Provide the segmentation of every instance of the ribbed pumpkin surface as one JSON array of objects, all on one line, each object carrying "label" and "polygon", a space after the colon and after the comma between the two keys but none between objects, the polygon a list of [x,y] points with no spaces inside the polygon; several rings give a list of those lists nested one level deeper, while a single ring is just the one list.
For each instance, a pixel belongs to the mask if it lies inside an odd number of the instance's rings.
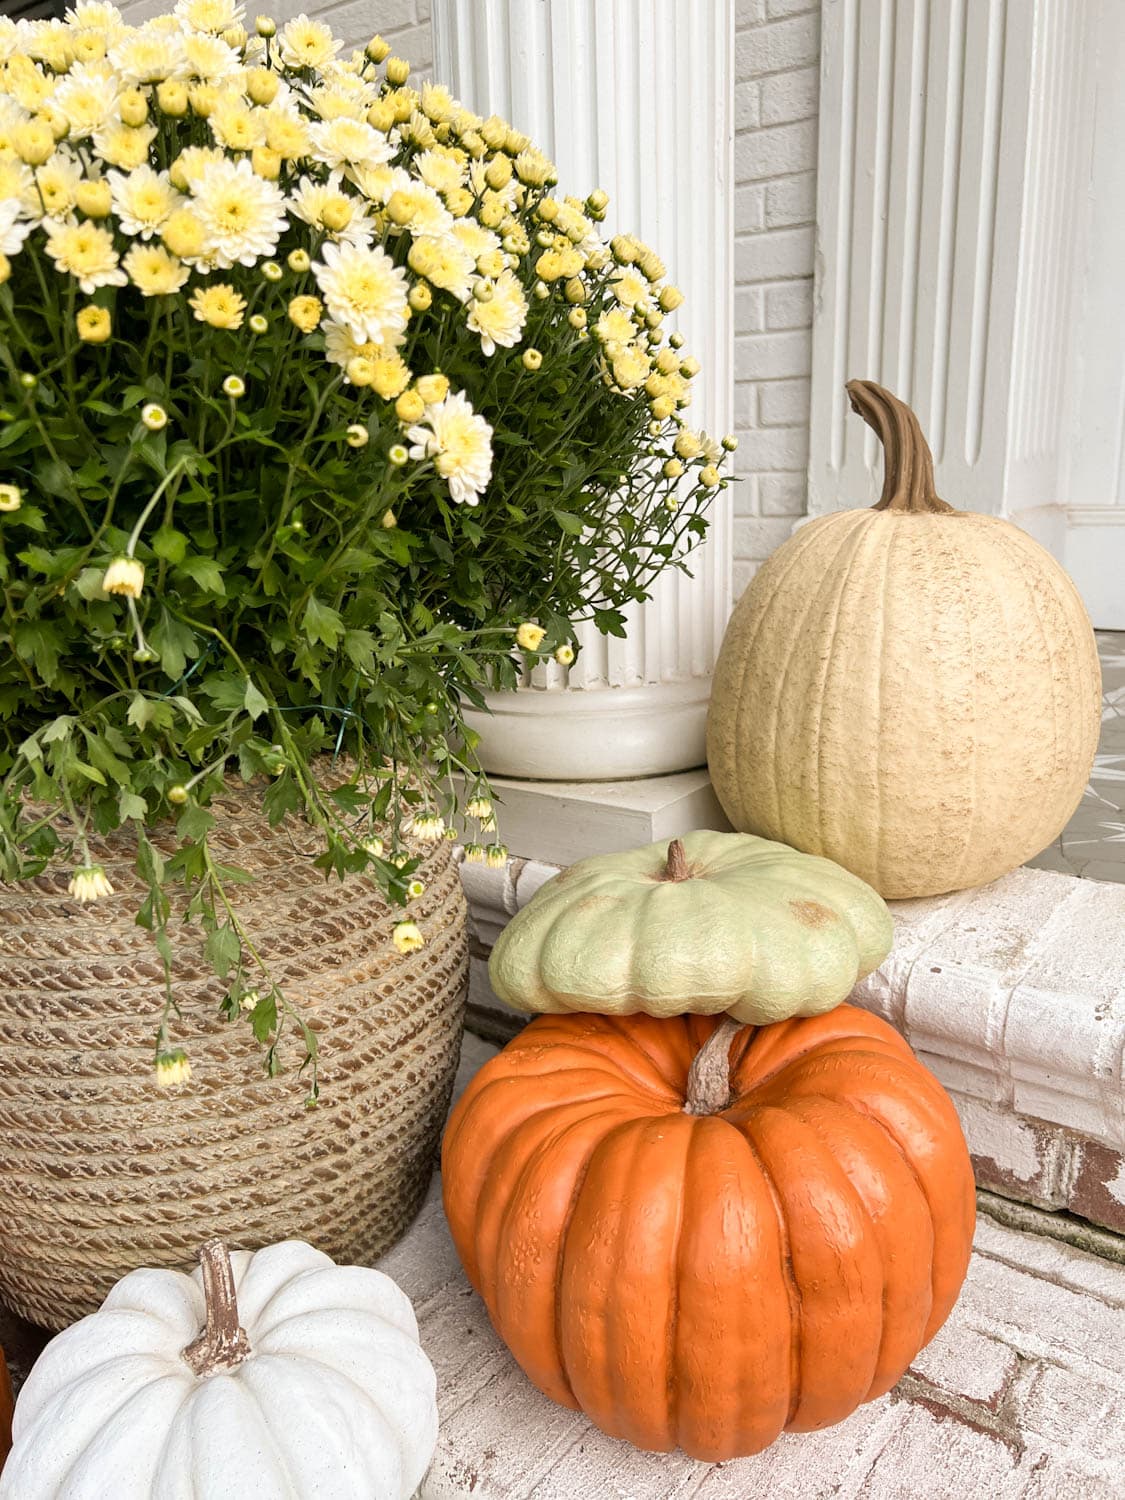
[{"label": "ribbed pumpkin surface", "polygon": [[[1100,730],[1101,688],[1095,639],[1080,597],[1064,570],[1027,534],[1003,519],[954,511],[918,479],[930,457],[910,410],[870,383],[852,382],[853,402],[869,421],[885,423],[889,473],[882,508],[842,511],[802,526],[761,568],[733,612],[715,671],[708,727],[708,759],[715,791],[734,827],[833,859],[867,881],[886,898],[924,896],[982,884],[1027,861],[1057,836],[1082,798]],[[888,409],[916,430],[894,433]],[[911,477],[930,508],[907,493]]]},{"label": "ribbed pumpkin surface", "polygon": [[730,1048],[732,1099],[718,1115],[683,1113],[691,1061],[717,1025],[712,1017],[540,1017],[476,1075],[451,1117],[444,1141],[442,1174],[446,1211],[456,1248],[501,1337],[534,1384],[556,1402],[582,1409],[602,1430],[652,1451],[676,1448],[712,1462],[759,1451],[783,1431],[826,1427],[890,1388],[947,1317],[967,1269],[974,1218],[973,1180],[967,1149],[950,1099],[890,1026],[866,1013],[845,1005],[826,1015],[742,1030]]}]

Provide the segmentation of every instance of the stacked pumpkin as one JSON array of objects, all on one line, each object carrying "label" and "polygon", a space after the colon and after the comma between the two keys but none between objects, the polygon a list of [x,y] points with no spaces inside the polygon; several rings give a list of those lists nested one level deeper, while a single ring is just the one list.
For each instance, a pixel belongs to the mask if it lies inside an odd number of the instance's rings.
[{"label": "stacked pumpkin", "polygon": [[974,1217],[973,1179],[966,1147],[950,1100],[891,1027],[841,1000],[889,951],[893,927],[883,900],[864,882],[828,860],[749,835],[696,832],[666,844],[581,861],[544,886],[500,936],[489,969],[496,993],[520,1009],[545,1012],[478,1073],[449,1119],[441,1164],[446,1212],[457,1251],[498,1332],[533,1383],[556,1402],[582,1410],[604,1431],[652,1451],[681,1450],[713,1462],[759,1451],[783,1431],[826,1427],[891,1387],[950,1312],[967,1268]]}]

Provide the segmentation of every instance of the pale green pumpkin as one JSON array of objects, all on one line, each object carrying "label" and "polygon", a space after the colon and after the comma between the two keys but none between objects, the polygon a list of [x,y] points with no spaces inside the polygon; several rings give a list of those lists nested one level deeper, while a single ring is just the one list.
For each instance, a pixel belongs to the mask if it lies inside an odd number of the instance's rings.
[{"label": "pale green pumpkin", "polygon": [[783,844],[744,834],[696,831],[679,840],[581,860],[544,885],[504,929],[493,951],[488,972],[496,994],[516,1009],[541,1013],[581,1011],[623,1015],[644,1012],[657,1017],[728,1012],[742,1023],[766,1024],[791,1017],[817,1015],[837,1005],[889,953],[894,929],[885,903],[867,884],[828,859],[802,854]]}]

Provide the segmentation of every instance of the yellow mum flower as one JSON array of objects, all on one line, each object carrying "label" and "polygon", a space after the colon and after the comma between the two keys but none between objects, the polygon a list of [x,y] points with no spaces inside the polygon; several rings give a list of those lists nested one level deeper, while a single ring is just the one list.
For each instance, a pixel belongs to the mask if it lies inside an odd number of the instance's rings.
[{"label": "yellow mum flower", "polygon": [[98,287],[110,285],[119,286],[126,284],[127,276],[121,268],[111,232],[99,225],[88,221],[52,223],[48,229],[46,252],[60,273],[74,275],[83,292],[90,296]]},{"label": "yellow mum flower", "polygon": [[418,925],[414,922],[409,920],[403,920],[396,923],[393,930],[392,941],[397,951],[404,956],[420,950],[425,944],[425,940]]},{"label": "yellow mum flower", "polygon": [[179,1086],[189,1082],[192,1075],[191,1063],[186,1054],[181,1048],[174,1051],[158,1053],[155,1066],[155,1078],[159,1088],[168,1088]]},{"label": "yellow mum flower", "polygon": [[188,300],[196,319],[217,328],[235,330],[241,327],[247,301],[229,283],[215,283],[204,287],[197,288]]},{"label": "yellow mum flower", "polygon": [[112,329],[111,313],[105,308],[89,305],[79,310],[75,319],[78,336],[81,341],[91,343],[104,343],[109,339]]},{"label": "yellow mum flower", "polygon": [[22,491],[20,487],[12,483],[1,483],[0,488],[0,512],[13,512],[19,510],[22,504]]},{"label": "yellow mum flower", "polygon": [[172,294],[180,290],[188,280],[189,272],[184,264],[160,245],[135,245],[127,254],[123,263],[131,281],[146,297]]},{"label": "yellow mum flower", "polygon": [[415,239],[408,254],[408,263],[414,272],[436,286],[450,292],[461,301],[466,301],[475,271],[474,259],[455,241],[447,237],[433,237],[426,235]]},{"label": "yellow mum flower", "polygon": [[205,233],[202,223],[190,208],[175,210],[161,229],[161,238],[171,253],[186,261],[199,257],[203,253],[205,242]]},{"label": "yellow mum flower", "polygon": [[405,391],[411,380],[411,370],[397,353],[374,358],[372,362],[370,385],[380,397],[386,400],[393,400]]},{"label": "yellow mum flower", "polygon": [[33,167],[42,165],[54,154],[56,147],[55,137],[49,126],[43,120],[33,119],[16,126],[11,133],[12,148],[24,163]]},{"label": "yellow mum flower", "polygon": [[151,124],[138,127],[130,127],[123,124],[109,124],[95,133],[94,142],[97,153],[105,163],[130,171],[146,163],[150,146],[157,133],[157,127]]},{"label": "yellow mum flower", "polygon": [[157,104],[162,113],[175,118],[183,117],[188,111],[189,99],[187,86],[179,80],[166,80],[157,86]]},{"label": "yellow mum flower", "polygon": [[219,101],[208,117],[208,124],[217,143],[235,151],[248,151],[265,143],[266,127],[261,112],[245,105],[240,96],[226,96]]},{"label": "yellow mum flower", "polygon": [[319,298],[309,295],[295,296],[289,303],[287,311],[292,323],[303,333],[311,333],[318,327],[323,316],[324,308]]},{"label": "yellow mum flower", "polygon": [[135,599],[139,598],[142,594],[145,575],[144,563],[134,557],[118,556],[109,563],[102,580],[102,588],[105,593]]},{"label": "yellow mum flower", "polygon": [[524,622],[518,628],[516,632],[517,643],[522,650],[529,652],[537,652],[546,634],[545,628],[531,622]]}]

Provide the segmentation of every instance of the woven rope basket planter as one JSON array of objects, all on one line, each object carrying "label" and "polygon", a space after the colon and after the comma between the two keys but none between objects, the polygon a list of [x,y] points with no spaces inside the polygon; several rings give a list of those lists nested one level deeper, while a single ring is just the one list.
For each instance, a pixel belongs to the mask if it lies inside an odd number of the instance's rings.
[{"label": "woven rope basket planter", "polygon": [[54,1330],[95,1309],[116,1280],[139,1264],[192,1269],[201,1242],[213,1235],[244,1249],[289,1237],[302,1237],[343,1262],[369,1263],[397,1239],[416,1213],[429,1183],[459,1055],[468,967],[465,900],[450,844],[416,846],[427,891],[409,911],[426,929],[427,947],[406,958],[390,942],[397,913],[364,878],[327,882],[311,862],[316,836],[301,824],[270,830],[254,790],[238,789],[211,803],[219,823],[209,838],[217,859],[250,870],[256,880],[233,891],[237,909],[281,985],[319,1035],[321,1103],[308,1110],[296,1071],[304,1049],[293,1031],[282,1077],[269,1080],[247,1024],[228,1024],[217,1011],[224,988],[204,961],[197,929],[173,922],[174,992],[184,1017],[172,1033],[191,1053],[192,1082],[167,1093],[154,1084],[153,1040],[162,1002],[162,969],[150,936],[133,921],[144,892],[133,871],[133,842],[119,833],[92,847],[118,893],[83,909],[67,895],[64,869],[0,891],[0,1301],[25,1318]]}]

